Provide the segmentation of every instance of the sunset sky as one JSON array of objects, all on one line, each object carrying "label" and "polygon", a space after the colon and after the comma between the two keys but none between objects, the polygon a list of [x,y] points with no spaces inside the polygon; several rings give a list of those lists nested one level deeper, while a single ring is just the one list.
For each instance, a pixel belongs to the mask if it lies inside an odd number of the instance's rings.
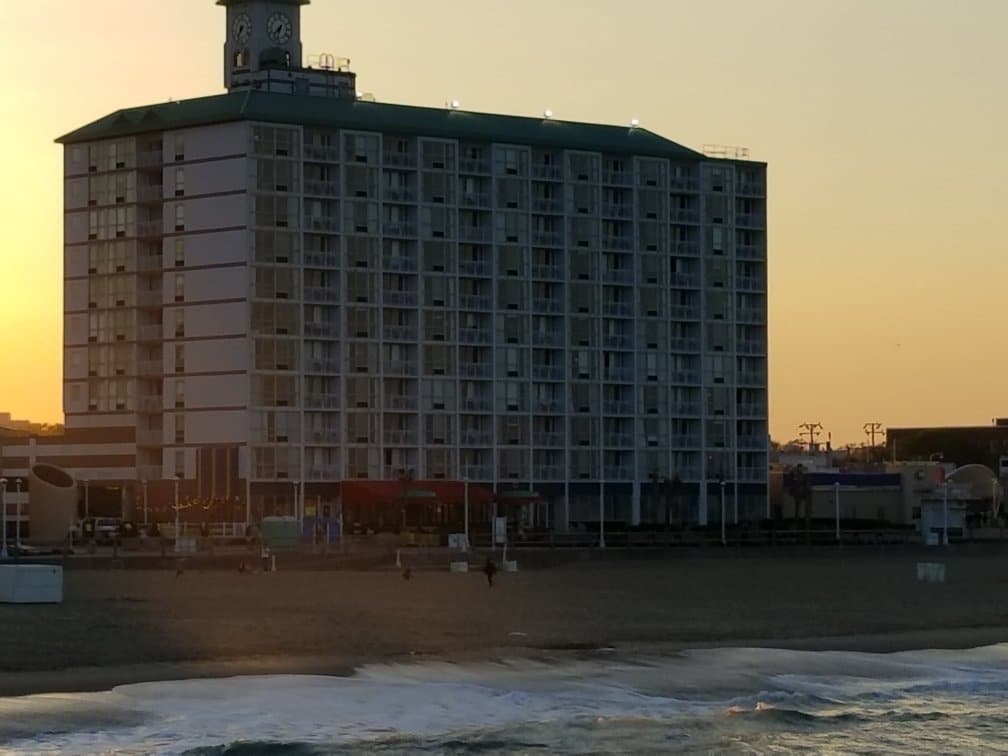
[{"label": "sunset sky", "polygon": [[[1008,176],[1008,2],[913,0],[637,0],[621,3],[598,0],[316,0],[303,11],[305,54],[327,52],[351,58],[361,87],[382,101],[437,106],[454,97],[467,109],[538,115],[547,107],[562,119],[625,123],[636,116],[644,126],[694,148],[710,143],[748,146],[754,159],[769,162],[770,429],[775,440],[794,438],[799,422],[821,422],[836,443],[863,442],[862,424],[872,420],[888,425],[988,423],[996,414],[1008,415],[1008,351],[1005,346],[1008,243],[1002,229]],[[53,138],[119,108],[222,92],[223,11],[210,0],[2,0],[5,70],[0,85],[0,134],[4,148],[0,186],[0,354],[0,411],[38,421],[61,421],[62,220],[61,149]]]}]

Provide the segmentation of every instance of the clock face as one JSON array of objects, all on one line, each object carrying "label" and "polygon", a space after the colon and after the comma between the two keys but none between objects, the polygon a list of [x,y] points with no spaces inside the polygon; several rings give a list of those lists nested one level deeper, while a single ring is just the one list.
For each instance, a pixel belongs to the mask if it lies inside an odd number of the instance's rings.
[{"label": "clock face", "polygon": [[251,35],[252,27],[251,19],[248,15],[243,13],[237,16],[234,21],[232,30],[235,41],[243,44],[247,43]]},{"label": "clock face", "polygon": [[293,29],[291,21],[285,14],[277,12],[271,15],[268,20],[267,25],[268,34],[271,40],[278,43],[285,43],[291,38]]}]

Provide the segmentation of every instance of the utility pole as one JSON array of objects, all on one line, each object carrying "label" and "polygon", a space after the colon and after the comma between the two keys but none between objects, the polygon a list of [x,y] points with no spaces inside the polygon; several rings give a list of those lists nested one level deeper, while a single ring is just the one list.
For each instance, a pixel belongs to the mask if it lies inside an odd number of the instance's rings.
[{"label": "utility pole", "polygon": [[823,426],[819,422],[815,423],[803,423],[798,426],[799,432],[799,437],[808,436],[809,450],[810,454],[814,453],[816,440],[823,429]]},{"label": "utility pole", "polygon": [[866,461],[870,466],[872,451],[875,447],[875,441],[876,435],[880,436],[884,436],[884,432],[882,424],[878,422],[870,422],[864,424],[863,429],[869,440],[869,444],[867,452],[867,457]]}]

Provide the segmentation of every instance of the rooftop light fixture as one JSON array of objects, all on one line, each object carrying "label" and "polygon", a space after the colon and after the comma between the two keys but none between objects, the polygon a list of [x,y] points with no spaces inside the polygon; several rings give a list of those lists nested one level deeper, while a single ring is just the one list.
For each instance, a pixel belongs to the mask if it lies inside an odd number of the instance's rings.
[{"label": "rooftop light fixture", "polygon": [[553,111],[550,109],[546,109],[543,114],[545,119],[551,119],[553,116]]},{"label": "rooftop light fixture", "polygon": [[459,100],[455,99],[450,100],[450,105],[451,109],[459,109],[461,104]]},{"label": "rooftop light fixture", "polygon": [[640,120],[637,118],[633,118],[631,121],[631,128],[636,128],[640,126]]}]

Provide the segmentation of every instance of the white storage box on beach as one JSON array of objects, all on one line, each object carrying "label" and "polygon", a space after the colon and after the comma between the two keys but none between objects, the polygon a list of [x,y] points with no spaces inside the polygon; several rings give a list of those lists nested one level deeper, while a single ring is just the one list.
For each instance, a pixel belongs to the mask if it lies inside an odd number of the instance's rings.
[{"label": "white storage box on beach", "polygon": [[37,603],[61,603],[63,595],[63,567],[50,565],[32,565],[8,564],[0,566],[0,603],[32,604]]}]

